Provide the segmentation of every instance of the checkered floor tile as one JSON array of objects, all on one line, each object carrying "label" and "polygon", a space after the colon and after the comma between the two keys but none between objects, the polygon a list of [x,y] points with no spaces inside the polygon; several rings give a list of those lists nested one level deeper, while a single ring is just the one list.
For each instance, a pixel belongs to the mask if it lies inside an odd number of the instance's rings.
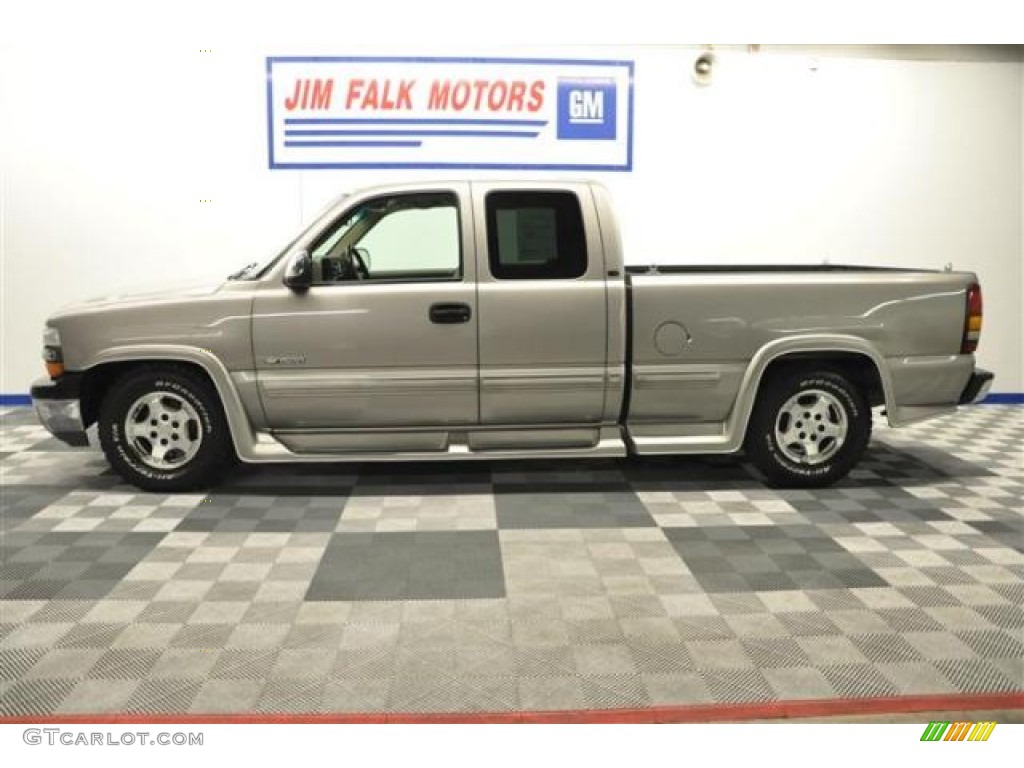
[{"label": "checkered floor tile", "polygon": [[867,457],[848,479],[828,490],[767,490],[741,459],[680,459],[391,465],[319,465],[241,469],[207,494],[155,495],[121,483],[96,451],[70,449],[49,437],[26,407],[0,411],[0,714],[494,711],[623,707],[1024,690],[1024,407],[984,405],[904,430],[877,429]]}]

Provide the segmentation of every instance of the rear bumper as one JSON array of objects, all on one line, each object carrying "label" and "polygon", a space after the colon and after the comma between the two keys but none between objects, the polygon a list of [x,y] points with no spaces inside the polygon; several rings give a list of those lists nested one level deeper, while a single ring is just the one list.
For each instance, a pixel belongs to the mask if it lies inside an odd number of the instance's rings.
[{"label": "rear bumper", "polygon": [[74,374],[66,374],[57,380],[39,379],[31,386],[31,395],[37,416],[44,427],[55,437],[71,446],[80,447],[89,445],[86,429],[81,417],[80,398],[80,377]]},{"label": "rear bumper", "polygon": [[988,371],[979,369],[974,372],[969,379],[959,398],[959,404],[968,404],[980,402],[988,393],[990,389],[994,378],[994,374]]}]

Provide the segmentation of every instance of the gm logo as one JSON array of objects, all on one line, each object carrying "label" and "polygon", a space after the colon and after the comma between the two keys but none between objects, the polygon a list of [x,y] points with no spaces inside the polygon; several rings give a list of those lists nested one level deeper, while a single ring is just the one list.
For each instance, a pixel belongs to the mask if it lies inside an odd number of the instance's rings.
[{"label": "gm logo", "polygon": [[558,79],[557,92],[558,116],[557,138],[561,140],[614,140],[616,136],[616,92],[615,81],[608,79],[574,79]]}]

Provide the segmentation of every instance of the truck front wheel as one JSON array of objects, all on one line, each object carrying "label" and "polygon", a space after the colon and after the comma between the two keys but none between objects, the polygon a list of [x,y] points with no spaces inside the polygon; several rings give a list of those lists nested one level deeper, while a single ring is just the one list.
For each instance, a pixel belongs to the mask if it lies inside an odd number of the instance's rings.
[{"label": "truck front wheel", "polygon": [[147,491],[172,492],[203,488],[215,483],[234,454],[226,421],[216,392],[204,377],[184,367],[163,365],[145,367],[129,372],[115,382],[104,399],[99,416],[99,436],[101,445],[110,464],[125,480]]},{"label": "truck front wheel", "polygon": [[844,477],[860,459],[870,439],[872,420],[870,408],[860,389],[838,371],[802,369],[773,375],[762,385],[748,428],[745,445],[748,457],[773,485],[789,487],[820,487],[829,485]]}]

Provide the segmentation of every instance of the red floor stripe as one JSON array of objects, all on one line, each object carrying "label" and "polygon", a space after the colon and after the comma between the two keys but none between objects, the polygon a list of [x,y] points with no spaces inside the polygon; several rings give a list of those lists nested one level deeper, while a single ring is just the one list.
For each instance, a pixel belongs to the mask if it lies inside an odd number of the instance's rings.
[{"label": "red floor stripe", "polygon": [[0,724],[341,724],[424,723],[695,723],[838,716],[899,714],[930,711],[1024,709],[1024,693],[994,693],[868,698],[778,701],[759,703],[694,705],[605,710],[576,710],[467,713],[360,713],[278,715],[250,714],[180,714],[154,715],[120,714],[0,717]]}]

